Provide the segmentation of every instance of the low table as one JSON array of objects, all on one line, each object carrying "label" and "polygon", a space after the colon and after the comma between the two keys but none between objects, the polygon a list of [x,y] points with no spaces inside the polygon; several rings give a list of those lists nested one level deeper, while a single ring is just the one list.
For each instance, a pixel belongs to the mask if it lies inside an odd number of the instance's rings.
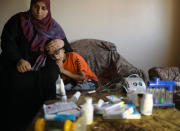
[{"label": "low table", "polygon": [[[154,108],[153,109],[153,113],[151,116],[147,116],[141,115],[141,119],[136,120],[124,119],[118,119],[106,120],[100,115],[94,115],[94,121],[92,125],[88,126],[87,127],[87,131],[180,131],[180,110],[175,107],[156,107]],[[85,102],[84,99],[87,96],[89,96],[93,98],[93,102],[96,103],[99,99],[103,99],[106,100],[105,96],[110,95],[112,94],[110,93],[93,93],[95,94],[86,95],[88,94],[81,95],[80,100],[79,98],[78,104],[82,104]],[[44,116],[43,109],[41,109],[38,113],[34,119],[32,123],[27,130],[28,131],[34,131],[34,125],[35,123],[38,118],[42,118]],[[116,96],[122,95],[114,91],[113,95],[118,95]],[[46,102],[51,103],[56,101],[58,100],[53,100],[49,101]]]}]

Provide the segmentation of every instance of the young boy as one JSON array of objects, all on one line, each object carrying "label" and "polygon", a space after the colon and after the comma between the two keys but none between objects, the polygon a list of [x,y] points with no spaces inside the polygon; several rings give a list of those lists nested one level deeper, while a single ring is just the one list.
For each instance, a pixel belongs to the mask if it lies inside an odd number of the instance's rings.
[{"label": "young boy", "polygon": [[58,66],[62,75],[65,85],[65,88],[67,91],[72,90],[83,90],[96,89],[98,86],[98,80],[97,76],[93,73],[84,59],[78,54],[74,52],[68,52],[66,53],[63,47],[64,45],[64,41],[59,39],[55,39],[53,40],[52,40],[46,44],[45,49],[47,53],[52,59],[56,61],[56,63]]}]

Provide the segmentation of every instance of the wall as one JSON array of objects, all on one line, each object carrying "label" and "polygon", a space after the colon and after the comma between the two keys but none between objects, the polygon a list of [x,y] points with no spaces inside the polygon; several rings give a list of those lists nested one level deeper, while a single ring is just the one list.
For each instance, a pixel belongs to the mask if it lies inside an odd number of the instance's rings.
[{"label": "wall", "polygon": [[180,7],[179,9],[180,5],[180,0],[176,0],[174,1],[173,2],[173,10],[172,15],[173,17],[172,22],[171,39],[170,43],[171,45],[169,49],[170,49],[170,53],[168,59],[169,62],[167,62],[172,64],[170,65],[180,65],[179,55],[180,53],[179,54],[180,48],[180,36],[179,38],[180,30]]},{"label": "wall", "polygon": [[[161,66],[174,65],[178,64],[177,60],[179,47],[178,43],[180,42],[178,35],[180,30],[178,29],[179,25],[179,0],[74,0],[51,0],[51,9],[53,17],[61,24],[66,33],[67,37],[70,41],[74,41],[80,39],[89,38],[93,38],[105,40],[115,43],[117,45],[119,53],[127,59],[131,63],[137,67],[142,69],[145,71],[154,66]],[[15,0],[1,0],[0,11],[0,33],[1,33],[3,26],[7,20],[12,15],[17,12],[26,10],[28,9],[30,0],[18,0],[18,4]]]}]

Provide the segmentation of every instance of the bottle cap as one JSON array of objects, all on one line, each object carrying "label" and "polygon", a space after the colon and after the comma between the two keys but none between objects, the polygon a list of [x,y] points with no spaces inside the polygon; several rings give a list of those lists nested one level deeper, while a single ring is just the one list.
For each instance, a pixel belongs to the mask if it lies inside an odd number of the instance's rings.
[{"label": "bottle cap", "polygon": [[45,128],[45,120],[42,118],[40,118],[36,120],[35,127],[34,126],[35,131],[39,131],[42,130],[43,131]]},{"label": "bottle cap", "polygon": [[87,97],[85,98],[87,103],[90,104],[92,104],[92,98],[91,97]]},{"label": "bottle cap", "polygon": [[[74,127],[73,125],[74,125],[72,121],[68,120],[66,120],[64,124],[64,131],[73,131]],[[73,128],[73,129],[72,130],[72,128]]]}]

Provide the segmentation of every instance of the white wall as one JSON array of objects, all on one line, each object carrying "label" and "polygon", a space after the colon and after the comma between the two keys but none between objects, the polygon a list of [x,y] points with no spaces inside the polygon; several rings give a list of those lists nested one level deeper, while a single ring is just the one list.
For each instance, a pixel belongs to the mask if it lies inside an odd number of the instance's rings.
[{"label": "white wall", "polygon": [[[145,71],[154,66],[161,66],[172,65],[176,63],[169,63],[169,59],[174,56],[170,53],[173,49],[171,50],[174,14],[174,2],[178,0],[51,0],[51,9],[53,17],[59,22],[65,31],[68,39],[71,41],[87,38],[93,38],[105,40],[115,43],[117,45],[119,53],[127,59],[131,63],[137,67],[142,69]],[[3,26],[7,19],[15,13],[20,11],[27,10],[29,7],[30,0],[18,0],[18,2],[14,0],[1,0],[0,11],[0,33],[1,33]]]}]

